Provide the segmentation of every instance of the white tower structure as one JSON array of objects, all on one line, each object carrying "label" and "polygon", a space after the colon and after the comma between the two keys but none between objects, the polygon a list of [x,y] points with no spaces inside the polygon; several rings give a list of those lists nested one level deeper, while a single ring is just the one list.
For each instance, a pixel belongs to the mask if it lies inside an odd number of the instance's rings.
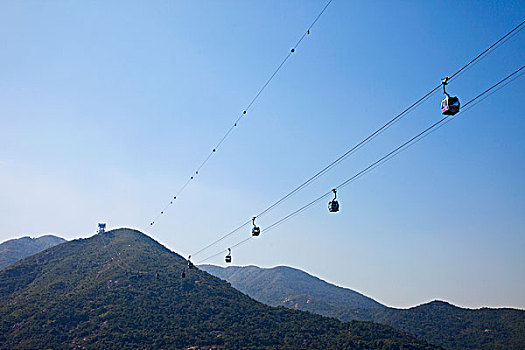
[{"label": "white tower structure", "polygon": [[107,223],[98,223],[98,233],[100,234],[105,232],[106,224]]}]

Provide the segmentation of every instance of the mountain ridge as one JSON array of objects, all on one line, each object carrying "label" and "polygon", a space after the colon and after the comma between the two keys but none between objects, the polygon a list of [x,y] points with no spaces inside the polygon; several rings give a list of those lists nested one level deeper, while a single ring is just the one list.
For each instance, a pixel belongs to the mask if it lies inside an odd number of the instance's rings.
[{"label": "mountain ridge", "polygon": [[28,236],[12,239],[5,241],[0,244],[0,270],[24,258],[40,252],[46,249],[65,242],[67,240],[54,235],[48,234],[42,236],[33,238]]},{"label": "mountain ridge", "polygon": [[181,273],[186,265],[186,260],[139,231],[122,228],[82,239],[67,242],[26,258],[0,271],[0,348],[87,348],[124,349],[147,348],[184,349],[316,349],[320,348],[329,349],[434,349],[439,348],[404,332],[397,331],[390,327],[369,322],[354,321],[347,323],[301,311],[270,307],[256,301],[231,287],[228,283],[197,268],[186,270],[186,278],[181,278]]}]

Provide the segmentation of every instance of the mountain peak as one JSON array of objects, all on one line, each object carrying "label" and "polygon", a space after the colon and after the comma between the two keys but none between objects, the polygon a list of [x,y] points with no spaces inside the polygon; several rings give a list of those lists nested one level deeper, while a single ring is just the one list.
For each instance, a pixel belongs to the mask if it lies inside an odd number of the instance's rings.
[{"label": "mountain peak", "polygon": [[446,301],[436,299],[432,301],[410,308],[413,309],[417,308],[421,309],[425,308],[436,309],[457,309],[458,307]]}]

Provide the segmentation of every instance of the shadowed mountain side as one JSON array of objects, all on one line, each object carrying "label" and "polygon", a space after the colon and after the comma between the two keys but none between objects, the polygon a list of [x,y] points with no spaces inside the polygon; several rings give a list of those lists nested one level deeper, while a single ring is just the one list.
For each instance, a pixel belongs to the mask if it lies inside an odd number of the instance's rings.
[{"label": "shadowed mountain side", "polygon": [[186,271],[186,278],[180,278],[186,263],[184,259],[137,230],[119,229],[87,238],[64,243],[27,258],[0,271],[0,348],[93,348],[116,349],[154,348],[175,349],[393,349],[432,349],[437,348],[412,336],[389,327],[368,322],[354,322],[346,323],[299,311],[269,307],[252,299],[231,287],[227,283],[196,268]]},{"label": "shadowed mountain side", "polygon": [[408,309],[388,308],[354,291],[332,285],[302,271],[288,267],[280,267],[265,269],[253,266],[224,268],[212,265],[204,265],[199,267],[229,282],[236,288],[257,300],[270,305],[280,305],[293,309],[297,309],[337,318],[343,321],[359,320],[383,323],[418,336],[432,343],[451,349],[525,349],[525,311],[513,309],[494,309],[484,308],[476,310],[460,308],[445,302],[436,301]]},{"label": "shadowed mountain side", "polygon": [[65,239],[51,235],[46,235],[38,238],[24,237],[6,241],[0,244],[0,270],[24,258],[40,252],[56,245],[66,242]]}]

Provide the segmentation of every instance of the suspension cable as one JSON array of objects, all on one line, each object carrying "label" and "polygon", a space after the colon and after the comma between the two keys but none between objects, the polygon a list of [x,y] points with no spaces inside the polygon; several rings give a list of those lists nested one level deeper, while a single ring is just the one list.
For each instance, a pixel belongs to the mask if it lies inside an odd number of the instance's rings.
[{"label": "suspension cable", "polygon": [[242,111],[231,127],[226,132],[202,162],[191,175],[180,189],[174,194],[172,198],[156,216],[149,222],[152,227],[157,221],[175,201],[199,173],[199,172],[222,145],[238,124],[251,108],[256,101],[285,64],[301,43],[306,36],[309,35],[311,30],[326,10],[333,0],[329,0],[314,20],[296,43],[295,46],[290,49],[288,53],[266,81],[248,104]]},{"label": "suspension cable", "polygon": [[[348,150],[343,154],[291,191],[282,197],[265,209],[255,216],[260,217],[267,213],[291,197],[350,156],[382,133],[427,100],[441,88],[443,84],[439,84],[404,110]],[[525,28],[525,20],[520,23],[487,48],[450,76],[450,80],[458,77],[498,48],[504,43]],[[243,224],[212,242],[192,255],[195,256],[199,254],[237,232],[251,223],[251,220],[247,220]]]},{"label": "suspension cable", "polygon": [[[396,148],[385,155],[334,188],[338,189],[343,188],[360,177],[371,171],[410,147],[455,118],[444,117]],[[483,101],[485,95],[490,94],[501,89],[524,74],[516,75],[525,68],[524,65],[498,82],[464,104],[463,108],[467,108],[457,114],[464,113],[475,105]],[[270,231],[290,219],[332,194],[332,189],[282,218],[261,230],[261,233]],[[254,236],[251,236],[242,240],[229,248],[237,247],[249,241]],[[223,254],[224,250],[223,250],[198,262],[200,264],[220,254]],[[507,84],[500,85],[508,80]],[[474,105],[467,107],[473,103]],[[500,86],[495,91],[494,89]]]}]

